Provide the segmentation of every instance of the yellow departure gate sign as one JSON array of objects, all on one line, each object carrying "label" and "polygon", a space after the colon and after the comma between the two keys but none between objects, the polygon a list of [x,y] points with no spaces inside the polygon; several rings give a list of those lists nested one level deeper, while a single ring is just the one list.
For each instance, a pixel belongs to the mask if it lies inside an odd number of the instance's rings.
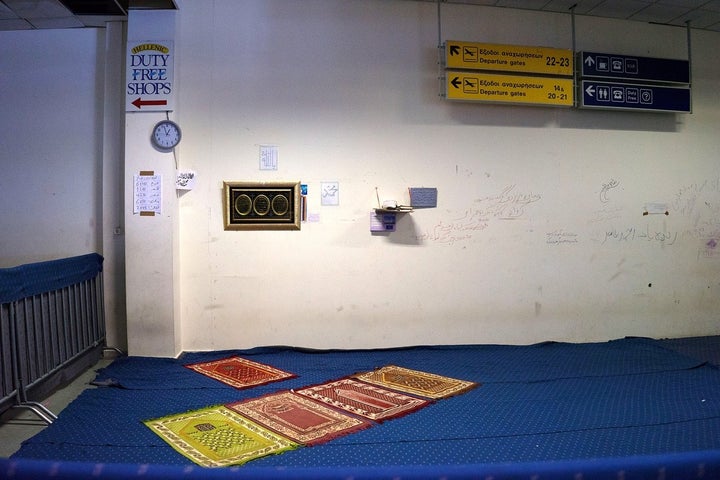
[{"label": "yellow departure gate sign", "polygon": [[447,40],[445,45],[446,55],[445,53],[446,68],[455,69],[488,70],[568,76],[573,76],[573,57],[572,50],[555,48],[477,43]]},{"label": "yellow departure gate sign", "polygon": [[574,97],[573,80],[569,78],[559,78],[513,75],[492,74],[480,72],[470,72],[446,71],[446,98],[450,100],[456,100],[533,105],[560,106],[573,106]]}]

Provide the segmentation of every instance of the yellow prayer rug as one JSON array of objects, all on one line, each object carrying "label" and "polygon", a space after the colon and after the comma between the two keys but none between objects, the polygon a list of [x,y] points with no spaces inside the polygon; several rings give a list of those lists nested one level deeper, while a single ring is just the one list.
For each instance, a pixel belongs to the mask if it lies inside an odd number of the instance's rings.
[{"label": "yellow prayer rug", "polygon": [[199,465],[206,467],[220,467],[243,464],[249,461],[272,454],[276,454],[297,448],[299,445],[253,422],[234,411],[223,406],[216,406],[164,417],[142,422],[178,452]]},{"label": "yellow prayer rug", "polygon": [[428,398],[435,399],[445,398],[463,393],[477,386],[477,383],[448,377],[426,372],[390,365],[378,369],[371,372],[355,375],[357,379],[387,388]]}]

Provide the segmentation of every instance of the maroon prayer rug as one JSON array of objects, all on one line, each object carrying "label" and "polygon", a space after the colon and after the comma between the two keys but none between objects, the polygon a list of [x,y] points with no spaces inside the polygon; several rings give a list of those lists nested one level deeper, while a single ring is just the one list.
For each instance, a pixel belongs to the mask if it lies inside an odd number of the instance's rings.
[{"label": "maroon prayer rug", "polygon": [[329,441],[340,436],[353,433],[371,426],[369,422],[327,407],[313,400],[290,392],[281,392],[254,399],[242,401],[226,405],[227,407],[236,411],[248,418],[300,444],[313,445]]},{"label": "maroon prayer rug", "polygon": [[247,388],[296,377],[295,374],[289,373],[261,363],[248,360],[237,356],[227,358],[213,361],[185,365],[185,367],[239,389]]},{"label": "maroon prayer rug", "polygon": [[412,397],[376,386],[351,379],[343,379],[297,390],[296,393],[357,415],[377,421],[395,418],[414,411],[427,405],[428,401]]},{"label": "maroon prayer rug", "polygon": [[356,375],[359,380],[403,392],[435,399],[445,398],[463,393],[477,386],[477,383],[405,368],[392,365],[383,367],[374,371]]}]

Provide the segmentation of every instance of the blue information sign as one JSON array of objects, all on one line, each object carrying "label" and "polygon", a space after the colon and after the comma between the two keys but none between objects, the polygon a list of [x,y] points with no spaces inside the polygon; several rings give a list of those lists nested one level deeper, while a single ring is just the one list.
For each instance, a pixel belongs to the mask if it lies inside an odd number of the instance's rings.
[{"label": "blue information sign", "polygon": [[689,61],[685,60],[619,55],[615,54],[588,52],[579,52],[577,63],[581,65],[580,74],[581,78],[613,78],[634,81],[646,81],[668,83],[681,83],[688,84],[690,80],[690,74]]},{"label": "blue information sign", "polygon": [[582,80],[581,85],[582,91],[580,108],[614,109],[623,110],[642,110],[660,112],[682,112],[687,113],[691,112],[691,92],[689,87],[676,87],[597,81]]}]

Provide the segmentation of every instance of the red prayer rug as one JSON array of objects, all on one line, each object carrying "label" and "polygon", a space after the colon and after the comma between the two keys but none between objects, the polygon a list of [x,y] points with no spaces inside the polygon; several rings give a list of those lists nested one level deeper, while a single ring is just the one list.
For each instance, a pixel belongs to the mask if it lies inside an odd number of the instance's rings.
[{"label": "red prayer rug", "polygon": [[391,365],[383,367],[374,371],[356,375],[359,380],[403,392],[435,399],[445,398],[463,393],[477,386],[477,383],[452,378],[430,373]]},{"label": "red prayer rug", "polygon": [[329,441],[340,436],[353,433],[371,426],[367,421],[345,414],[302,396],[289,392],[281,392],[254,399],[233,403],[226,406],[240,413],[246,417],[298,443],[308,445],[315,445]]},{"label": "red prayer rug", "polygon": [[351,413],[377,421],[395,418],[414,411],[427,405],[428,401],[412,397],[376,386],[351,379],[341,379],[341,380],[297,390],[297,393]]},{"label": "red prayer rug", "polygon": [[240,389],[247,388],[296,377],[295,374],[289,373],[264,364],[234,356],[228,358],[212,361],[185,365],[185,367],[234,387]]}]

